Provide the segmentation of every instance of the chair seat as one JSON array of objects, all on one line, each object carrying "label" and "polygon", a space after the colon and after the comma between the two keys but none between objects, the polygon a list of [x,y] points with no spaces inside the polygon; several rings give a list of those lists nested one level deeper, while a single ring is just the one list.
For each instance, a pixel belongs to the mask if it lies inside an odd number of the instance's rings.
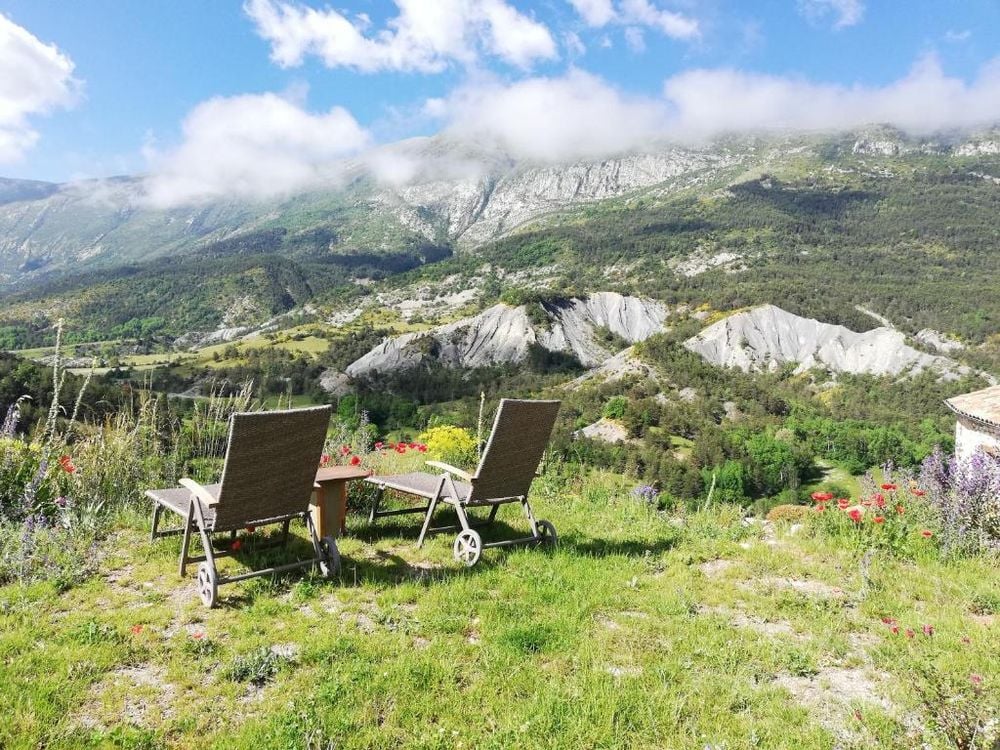
[{"label": "chair seat", "polygon": [[[439,475],[422,472],[413,472],[405,474],[369,477],[364,481],[386,488],[430,499],[434,498],[437,493],[441,477]],[[466,499],[471,491],[471,484],[455,480],[454,485],[460,497],[452,497],[450,482],[445,482],[440,499],[449,502],[458,502]]]},{"label": "chair seat", "polygon": [[[165,507],[186,518],[189,511],[192,495],[187,488],[173,488],[171,489],[163,489],[147,490],[144,494]],[[202,510],[206,525],[209,529],[214,526],[215,514],[215,507],[202,505]],[[209,484],[203,486],[213,497],[217,498],[222,484]]]}]

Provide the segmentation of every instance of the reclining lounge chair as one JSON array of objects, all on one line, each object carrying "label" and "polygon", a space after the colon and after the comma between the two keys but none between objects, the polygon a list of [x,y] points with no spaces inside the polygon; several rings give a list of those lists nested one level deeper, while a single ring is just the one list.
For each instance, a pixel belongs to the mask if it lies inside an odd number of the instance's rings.
[{"label": "reclining lounge chair", "polygon": [[[181,488],[149,490],[144,494],[155,502],[151,538],[183,533],[179,568],[181,577],[185,575],[188,564],[198,562],[198,591],[204,604],[210,608],[217,602],[217,587],[222,584],[314,565],[327,577],[334,577],[339,569],[339,553],[332,538],[319,539],[309,508],[316,472],[320,462],[331,410],[329,406],[281,411],[232,414],[230,424],[227,451],[220,484],[201,485],[188,478],[180,479]],[[284,529],[275,546],[287,546],[290,522],[298,517],[305,523],[311,539],[314,555],[309,559],[220,578],[216,565],[216,558],[233,555],[231,549],[213,549],[213,534],[228,532],[232,541],[240,529],[281,523]],[[160,516],[165,508],[186,519],[183,527],[159,530]],[[189,555],[192,532],[200,534],[203,555]]]},{"label": "reclining lounge chair", "polygon": [[[476,471],[472,474],[439,461],[427,461],[428,466],[441,470],[440,474],[420,472],[388,476],[374,476],[366,480],[379,488],[370,513],[369,520],[406,513],[424,513],[426,517],[416,545],[421,546],[428,532],[459,530],[453,548],[455,559],[471,567],[480,559],[483,548],[534,543],[556,544],[555,527],[548,521],[535,519],[527,498],[528,493],[551,434],[561,402],[502,399],[498,409],[492,431]],[[530,526],[531,536],[485,543],[470,521],[467,509],[477,507],[490,507],[489,515],[481,526],[494,522],[500,504],[520,502]],[[427,499],[426,506],[382,511],[378,507],[386,489]],[[439,502],[453,507],[458,517],[459,526],[430,527],[432,519]]]}]

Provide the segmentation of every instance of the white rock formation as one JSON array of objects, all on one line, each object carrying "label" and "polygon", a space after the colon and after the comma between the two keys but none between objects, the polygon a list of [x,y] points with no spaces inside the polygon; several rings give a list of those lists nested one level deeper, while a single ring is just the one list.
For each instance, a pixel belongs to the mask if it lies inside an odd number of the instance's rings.
[{"label": "white rock formation", "polygon": [[924,344],[939,351],[940,353],[947,354],[964,349],[964,345],[955,338],[932,329],[926,328],[918,332],[914,338]]},{"label": "white rock formation", "polygon": [[745,312],[734,314],[712,325],[685,342],[685,346],[715,365],[733,367],[746,371],[775,370],[788,363],[797,363],[796,373],[818,368],[839,372],[885,375],[915,374],[926,369],[936,370],[947,376],[961,370],[957,363],[947,358],[923,353],[906,344],[904,334],[883,326],[859,334],[844,327],[797,316],[772,305],[764,305]]},{"label": "white rock formation", "polygon": [[574,437],[584,437],[614,444],[628,442],[628,433],[624,426],[615,421],[604,418],[579,430],[574,433]]},{"label": "white rock formation", "polygon": [[611,355],[596,339],[596,327],[605,327],[629,343],[638,342],[661,330],[668,314],[666,308],[658,302],[606,292],[594,294],[585,299],[570,299],[560,304],[548,303],[543,308],[548,324],[535,326],[524,306],[513,308],[500,303],[473,317],[423,332],[410,333],[387,339],[349,366],[345,372],[352,377],[365,377],[380,372],[411,368],[426,360],[435,360],[448,367],[475,368],[523,361],[534,343],[551,351],[571,353],[585,366],[593,367],[604,363]]}]

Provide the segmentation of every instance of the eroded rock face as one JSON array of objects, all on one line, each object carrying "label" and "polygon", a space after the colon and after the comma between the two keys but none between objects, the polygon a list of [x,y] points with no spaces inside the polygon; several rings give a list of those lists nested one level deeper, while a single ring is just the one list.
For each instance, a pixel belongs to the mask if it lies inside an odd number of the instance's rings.
[{"label": "eroded rock face", "polygon": [[586,367],[601,365],[613,355],[597,339],[597,328],[606,328],[628,343],[638,342],[661,330],[668,315],[666,308],[658,302],[603,291],[583,299],[571,299],[542,305],[543,321],[535,312],[533,320],[525,306],[515,308],[500,303],[475,316],[423,332],[417,332],[387,339],[349,366],[345,372],[352,377],[367,377],[380,372],[409,369],[427,361],[436,361],[453,368],[477,368],[524,361],[531,347],[537,344],[550,351],[572,354]]},{"label": "eroded rock face", "polygon": [[796,373],[818,368],[839,372],[885,375],[915,374],[926,369],[939,371],[944,375],[960,371],[959,365],[950,359],[921,352],[906,344],[904,333],[883,326],[859,334],[844,327],[797,316],[772,305],[764,305],[745,312],[735,314],[710,326],[685,342],[685,346],[715,365],[738,368],[744,371],[774,370],[788,363],[797,363]]}]

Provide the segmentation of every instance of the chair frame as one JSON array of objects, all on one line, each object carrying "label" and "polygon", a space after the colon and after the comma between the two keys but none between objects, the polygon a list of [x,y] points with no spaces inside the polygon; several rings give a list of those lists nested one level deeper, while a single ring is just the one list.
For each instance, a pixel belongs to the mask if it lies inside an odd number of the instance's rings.
[{"label": "chair frame", "polygon": [[[369,522],[373,523],[380,518],[408,514],[424,513],[424,519],[417,541],[417,547],[421,547],[429,533],[459,531],[452,550],[456,559],[470,567],[478,563],[483,549],[533,544],[548,544],[553,546],[558,542],[554,524],[544,519],[536,519],[526,494],[476,498],[476,482],[496,433],[500,426],[505,402],[516,400],[503,399],[498,410],[493,430],[475,475],[440,461],[426,461],[427,465],[441,471],[437,478],[435,491],[428,494],[416,492],[403,484],[394,482],[392,477],[373,476],[365,480],[378,488],[369,513]],[[476,529],[488,526],[496,520],[500,505],[520,503],[530,528],[530,535],[508,539],[484,542]],[[388,510],[380,510],[386,489],[427,498],[427,505]],[[458,518],[458,524],[431,526],[436,509],[442,503],[453,507]],[[486,519],[475,523],[470,519],[469,508],[490,508]],[[468,492],[461,492],[455,482],[456,478],[469,483]],[[522,402],[517,403],[555,404],[557,410],[559,402]]]},{"label": "chair frame", "polygon": [[[178,484],[191,492],[186,514],[181,513],[158,497],[156,490],[148,490],[145,494],[154,504],[150,541],[169,536],[182,535],[179,565],[179,576],[186,577],[188,564],[198,563],[198,592],[206,607],[214,607],[218,600],[218,586],[239,581],[315,566],[328,578],[334,578],[340,570],[340,555],[333,537],[320,538],[308,506],[302,511],[258,519],[247,518],[245,523],[217,528],[206,522],[205,509],[219,505],[219,499],[204,486],[188,478],[182,478]],[[254,551],[276,548],[287,548],[290,534],[290,523],[300,518],[306,526],[314,554],[311,558],[228,576],[219,575],[216,560],[221,558],[234,556],[234,551],[226,548],[220,549],[215,546],[219,534],[227,534],[230,543],[236,539],[238,530],[251,523],[256,527],[277,524],[282,524],[282,533],[275,542],[254,546]],[[183,526],[161,529],[160,522],[164,509],[184,517]],[[196,533],[201,542],[202,554],[190,554],[192,540]],[[230,421],[230,435],[233,429],[234,419],[240,414],[234,414]],[[314,483],[313,489],[320,487]]]}]

